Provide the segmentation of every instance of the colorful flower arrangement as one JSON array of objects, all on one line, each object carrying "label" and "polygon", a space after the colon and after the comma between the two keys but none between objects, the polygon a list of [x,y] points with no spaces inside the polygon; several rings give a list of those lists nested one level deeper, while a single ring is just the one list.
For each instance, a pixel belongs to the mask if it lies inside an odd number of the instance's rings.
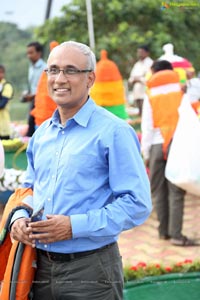
[{"label": "colorful flower arrangement", "polygon": [[142,279],[146,277],[158,276],[166,274],[175,273],[185,273],[196,272],[200,272],[200,261],[196,260],[197,261],[193,261],[189,259],[187,259],[182,262],[175,263],[167,266],[165,266],[161,264],[156,263],[152,264],[147,264],[143,262],[140,262],[135,265],[131,266],[125,266],[124,269],[124,276],[125,282],[129,282],[127,281]]}]

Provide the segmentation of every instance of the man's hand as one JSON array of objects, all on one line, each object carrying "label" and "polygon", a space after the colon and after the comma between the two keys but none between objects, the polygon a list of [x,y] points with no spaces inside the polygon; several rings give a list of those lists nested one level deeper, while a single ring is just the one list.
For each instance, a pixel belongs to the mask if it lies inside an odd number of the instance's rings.
[{"label": "man's hand", "polygon": [[29,236],[30,232],[29,233],[28,228],[27,226],[30,221],[30,219],[26,218],[19,218],[21,219],[17,219],[12,225],[11,230],[11,239],[21,242],[28,245],[32,246],[32,241]]},{"label": "man's hand", "polygon": [[26,102],[31,102],[34,98],[35,95],[29,94],[25,96]]},{"label": "man's hand", "polygon": [[27,94],[23,96],[21,100],[21,102],[31,102],[34,98],[35,95]]},{"label": "man's hand", "polygon": [[32,245],[34,248],[35,244],[35,240],[37,240],[41,243],[47,244],[50,243],[63,240],[71,239],[72,237],[72,230],[71,226],[70,217],[69,216],[59,215],[47,215],[47,220],[45,220],[34,222],[30,222],[28,225],[29,237],[32,241]]}]

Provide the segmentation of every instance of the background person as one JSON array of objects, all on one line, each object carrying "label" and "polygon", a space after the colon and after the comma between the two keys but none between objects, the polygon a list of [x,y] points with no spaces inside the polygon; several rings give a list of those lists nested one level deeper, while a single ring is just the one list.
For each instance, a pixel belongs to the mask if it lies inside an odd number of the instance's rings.
[{"label": "background person", "polygon": [[[30,112],[34,107],[35,96],[38,84],[40,77],[46,66],[46,62],[42,59],[43,49],[42,45],[38,42],[32,42],[27,45],[27,56],[30,62],[28,73],[28,93],[23,96],[22,102],[30,102]],[[30,138],[32,136],[35,130],[35,125],[34,116],[32,116],[29,112],[28,125],[28,131],[26,135]]]},{"label": "background person", "polygon": [[28,222],[26,210],[18,210],[13,217],[11,231],[12,238],[37,248],[37,271],[33,288],[34,300],[42,299],[47,300],[55,298],[63,299],[71,299],[106,300],[123,298],[123,273],[122,264],[117,242],[119,234],[123,231],[142,224],[147,218],[151,211],[151,203],[149,182],[141,156],[139,143],[135,131],[124,121],[94,103],[88,94],[95,80],[95,56],[88,46],[76,42],[68,41],[54,48],[50,53],[47,64],[48,84],[49,94],[58,106],[51,119],[44,122],[36,131],[31,139],[27,151],[28,165],[24,187],[33,189],[33,197],[24,198],[24,202],[33,208],[32,222]]},{"label": "background person", "polygon": [[[47,74],[43,71],[42,74],[39,80],[37,87],[35,98],[35,104],[33,109],[30,114],[34,117],[35,123],[35,129],[36,129],[46,120],[51,117],[57,106],[53,99],[49,96],[47,86]],[[59,44],[58,43],[57,41],[51,41],[49,47],[50,45],[50,51]]]},{"label": "background person", "polygon": [[144,99],[146,87],[146,77],[149,72],[150,74],[151,67],[153,63],[153,60],[149,57],[150,53],[149,48],[147,45],[142,45],[138,47],[137,52],[137,56],[138,60],[137,61],[134,65],[130,73],[130,78],[129,76],[128,82],[132,87],[132,95],[133,105],[135,105],[139,110],[139,114],[141,117],[143,100]]},{"label": "background person", "polygon": [[163,60],[154,62],[152,66],[152,72],[153,74],[147,83],[148,89],[148,94],[145,98],[143,106],[141,129],[142,129],[142,135],[141,144],[145,165],[149,168],[152,198],[155,202],[155,207],[159,224],[158,230],[160,239],[169,239],[173,245],[182,246],[190,246],[195,245],[195,242],[182,234],[183,217],[184,209],[184,201],[185,191],[176,186],[165,178],[165,168],[167,160],[167,155],[176,127],[178,120],[178,107],[180,106],[183,96],[178,74],[174,71],[170,62]]},{"label": "background person", "polygon": [[11,131],[11,124],[10,115],[9,100],[12,98],[13,94],[13,86],[8,82],[7,81],[5,77],[5,67],[2,65],[0,65],[0,139],[10,139]]}]

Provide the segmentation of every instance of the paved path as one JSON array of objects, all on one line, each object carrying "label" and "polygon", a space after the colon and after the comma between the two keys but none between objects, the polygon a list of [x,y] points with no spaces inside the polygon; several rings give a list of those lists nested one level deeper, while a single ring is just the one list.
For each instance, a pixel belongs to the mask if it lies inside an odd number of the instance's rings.
[{"label": "paved path", "polygon": [[[158,229],[157,231],[158,224],[154,210],[151,215],[147,221],[142,225],[131,230],[122,233],[119,239],[119,245],[124,265],[131,264],[136,264],[142,261],[146,263],[163,263],[164,265],[168,265],[175,262],[181,262],[187,259],[200,259],[200,246],[186,247],[180,247],[171,245],[169,241],[158,240]],[[183,234],[200,242],[200,197],[198,198],[194,196],[187,195],[185,201],[185,208],[183,230]]]}]

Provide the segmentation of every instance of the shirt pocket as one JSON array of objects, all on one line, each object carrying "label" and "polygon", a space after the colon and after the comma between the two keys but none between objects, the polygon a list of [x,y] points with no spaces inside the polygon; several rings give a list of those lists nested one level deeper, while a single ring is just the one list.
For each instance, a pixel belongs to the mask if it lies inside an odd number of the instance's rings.
[{"label": "shirt pocket", "polygon": [[65,170],[66,173],[64,175],[66,179],[65,190],[69,190],[77,192],[77,191],[81,191],[94,189],[97,183],[98,177],[98,168],[99,170],[101,164],[99,162],[97,157],[93,155],[82,154],[80,155],[71,155],[68,160],[66,169]]}]

